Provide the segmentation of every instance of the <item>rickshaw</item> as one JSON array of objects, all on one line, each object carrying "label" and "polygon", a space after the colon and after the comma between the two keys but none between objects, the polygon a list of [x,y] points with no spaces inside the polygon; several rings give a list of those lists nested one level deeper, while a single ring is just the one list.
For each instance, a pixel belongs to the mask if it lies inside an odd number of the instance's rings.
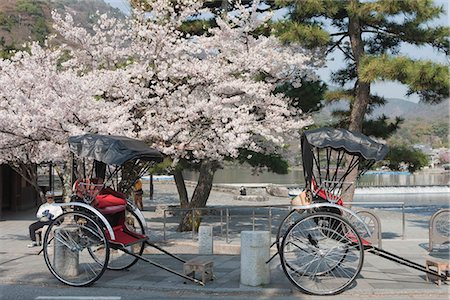
[{"label": "rickshaw", "polygon": [[279,255],[283,271],[294,286],[304,293],[314,295],[333,295],[341,293],[352,285],[358,276],[363,265],[365,251],[404,265],[439,277],[445,280],[445,276],[416,263],[374,246],[368,239],[373,231],[371,219],[367,217],[368,211],[356,212],[344,206],[344,202],[351,199],[352,182],[345,181],[352,172],[358,178],[376,162],[382,160],[388,152],[388,147],[362,134],[342,129],[320,128],[306,131],[301,135],[301,146],[305,185],[304,190],[291,201],[292,208],[279,226],[275,243],[277,251],[268,262]]},{"label": "rickshaw", "polygon": [[[49,270],[60,281],[71,286],[89,286],[99,279],[107,269],[114,270],[128,269],[141,260],[203,286],[202,281],[173,270],[143,256],[145,246],[150,246],[184,263],[183,259],[150,242],[145,218],[140,210],[127,200],[126,195],[135,182],[153,166],[163,160],[162,154],[140,141],[124,137],[92,134],[70,137],[69,144],[71,152],[84,161],[82,170],[78,169],[78,178],[74,183],[71,202],[61,203],[64,213],[53,220],[46,231],[43,240],[44,259]],[[306,186],[299,203],[294,201],[293,208],[280,225],[275,243],[280,257],[282,267],[289,280],[299,289],[305,293],[316,295],[329,295],[341,293],[355,281],[363,265],[364,250],[399,263],[439,277],[445,280],[444,276],[425,267],[373,246],[362,237],[370,234],[370,228],[358,214],[343,206],[343,198],[350,185],[345,179],[360,165],[359,175],[376,161],[382,159],[387,151],[387,147],[359,134],[340,129],[325,128],[304,132],[301,141]],[[86,173],[86,162],[91,162],[92,168]]]},{"label": "rickshaw", "polygon": [[[183,259],[150,242],[145,218],[140,210],[127,200],[126,195],[135,182],[153,166],[163,160],[163,154],[140,141],[126,137],[92,134],[69,137],[69,145],[71,152],[84,162],[78,167],[78,177],[73,186],[73,194],[70,202],[58,204],[63,208],[64,213],[53,220],[46,231],[43,240],[43,251],[46,264],[51,273],[60,281],[71,286],[89,286],[99,279],[107,269],[114,270],[124,270],[134,265],[138,260],[142,260],[193,282],[203,285],[201,281],[166,267],[143,256],[145,245],[150,246],[184,263]],[[86,165],[90,163],[92,167],[88,171]]]}]

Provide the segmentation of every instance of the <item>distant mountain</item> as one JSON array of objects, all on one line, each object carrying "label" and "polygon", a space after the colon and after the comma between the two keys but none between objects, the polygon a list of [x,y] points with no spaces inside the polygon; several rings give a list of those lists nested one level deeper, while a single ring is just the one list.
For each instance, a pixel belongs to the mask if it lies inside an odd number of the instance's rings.
[{"label": "distant mountain", "polygon": [[374,111],[373,116],[375,117],[379,116],[383,114],[391,118],[398,116],[407,119],[413,119],[420,118],[426,120],[432,120],[449,117],[449,105],[450,101],[448,99],[438,104],[415,103],[408,101],[400,99],[387,99],[387,103],[383,106],[378,108]]},{"label": "distant mountain", "polygon": [[[386,99],[386,104],[375,109],[370,118],[375,118],[384,114],[389,118],[401,117],[405,119],[413,119],[434,120],[438,119],[449,118],[450,104],[450,100],[448,99],[438,104],[433,104],[416,103],[400,99],[393,98],[391,99]],[[336,110],[348,109],[348,103],[345,101],[341,101],[325,106],[315,117],[316,122],[321,123],[326,122],[331,120],[331,113]]]},{"label": "distant mountain", "polygon": [[69,13],[74,16],[75,22],[87,27],[91,24],[96,21],[94,15],[96,11],[117,15],[121,15],[121,11],[108,5],[102,0],[0,0],[0,49],[16,49],[21,47],[24,42],[33,41],[44,41],[47,36],[55,33],[52,27],[51,11],[56,10],[61,13]]}]

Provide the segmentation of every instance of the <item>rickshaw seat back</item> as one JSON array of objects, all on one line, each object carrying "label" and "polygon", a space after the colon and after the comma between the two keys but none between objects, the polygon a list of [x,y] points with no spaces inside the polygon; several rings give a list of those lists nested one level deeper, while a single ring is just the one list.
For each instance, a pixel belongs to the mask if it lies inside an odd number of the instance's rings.
[{"label": "rickshaw seat back", "polygon": [[315,178],[312,178],[311,183],[311,187],[314,194],[319,197],[326,201],[335,203],[342,206],[344,205],[343,201],[341,197],[325,190],[325,189],[319,187],[314,179]]},{"label": "rickshaw seat back", "polygon": [[94,200],[95,198],[100,192],[103,188],[103,180],[98,178],[86,178],[84,179],[77,179],[74,184],[73,187],[73,191],[79,198],[84,199],[88,198],[89,199]]},{"label": "rickshaw seat back", "polygon": [[83,199],[84,198],[91,199],[90,204],[104,215],[109,215],[117,213],[125,210],[127,202],[126,197],[123,193],[116,191],[108,187],[104,187],[101,179],[92,178],[94,179],[89,179],[77,180],[74,185],[74,191],[77,196]]},{"label": "rickshaw seat back", "polygon": [[110,188],[105,188],[100,191],[100,193],[96,196],[95,201],[95,203],[93,203],[93,206],[98,209],[106,209],[104,208],[119,206],[117,207],[123,206],[124,208],[122,209],[125,209],[127,203],[126,198],[124,194],[113,190]]}]

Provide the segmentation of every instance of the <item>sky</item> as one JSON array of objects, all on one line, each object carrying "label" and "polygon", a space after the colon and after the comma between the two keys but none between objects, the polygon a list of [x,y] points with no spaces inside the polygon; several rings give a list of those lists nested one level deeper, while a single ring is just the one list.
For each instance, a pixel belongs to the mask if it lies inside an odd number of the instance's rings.
[{"label": "sky", "polygon": [[[406,96],[407,87],[397,82],[386,82],[380,81],[372,84],[371,89],[372,93],[388,98],[397,98],[415,102],[419,102],[419,97],[416,95]],[[409,56],[414,59],[425,59],[440,63],[450,63],[449,58],[428,46],[424,47],[418,47],[406,44],[401,46],[400,54]],[[328,57],[329,59],[326,64],[326,67],[318,70],[318,75],[326,82],[333,85],[330,81],[330,76],[331,72],[335,71],[344,66],[343,60],[343,56],[340,52],[336,51]],[[435,0],[436,5],[443,5],[446,13],[436,20],[432,25],[440,25],[449,26],[450,22],[449,9],[449,4],[447,0]],[[103,0],[112,6],[120,9],[125,12],[129,12],[130,8],[127,0]]]}]

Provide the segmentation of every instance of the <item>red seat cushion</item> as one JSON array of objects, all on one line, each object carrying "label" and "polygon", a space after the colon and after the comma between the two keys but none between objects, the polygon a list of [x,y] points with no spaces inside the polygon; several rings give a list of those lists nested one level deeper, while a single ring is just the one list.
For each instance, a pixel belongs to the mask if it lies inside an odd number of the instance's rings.
[{"label": "red seat cushion", "polygon": [[116,206],[125,205],[126,207],[127,202],[125,199],[117,197],[113,195],[107,194],[101,194],[103,195],[98,195],[96,196],[96,200],[95,207],[100,209],[103,208],[111,206]]},{"label": "red seat cushion", "polygon": [[119,198],[126,199],[126,195],[125,194],[118,191],[116,191],[109,187],[104,187],[99,193],[99,195],[106,195],[104,194],[112,195]]},{"label": "red seat cushion", "polygon": [[119,205],[109,206],[102,208],[97,207],[97,209],[101,214],[106,215],[112,214],[124,211],[126,208],[126,204],[122,205]]}]

